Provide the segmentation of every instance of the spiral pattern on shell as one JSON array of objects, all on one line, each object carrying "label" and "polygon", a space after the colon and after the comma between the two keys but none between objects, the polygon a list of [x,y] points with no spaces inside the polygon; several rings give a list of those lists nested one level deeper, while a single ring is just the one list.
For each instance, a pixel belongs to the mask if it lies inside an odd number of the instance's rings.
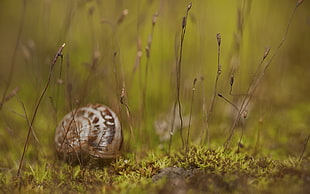
[{"label": "spiral pattern on shell", "polygon": [[114,112],[106,106],[98,104],[94,105],[91,104],[84,107],[81,107],[76,109],[64,116],[58,127],[56,128],[55,137],[56,150],[59,156],[66,158],[87,157],[89,156],[104,159],[114,158],[119,155],[120,149],[122,145],[122,131],[120,121]]}]

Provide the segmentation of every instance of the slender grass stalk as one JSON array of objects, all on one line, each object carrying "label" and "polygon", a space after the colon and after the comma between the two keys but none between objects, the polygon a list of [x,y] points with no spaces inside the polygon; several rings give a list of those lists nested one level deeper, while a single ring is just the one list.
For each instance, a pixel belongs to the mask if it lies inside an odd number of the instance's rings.
[{"label": "slender grass stalk", "polygon": [[[148,82],[148,72],[150,60],[151,52],[151,48],[153,39],[154,29],[157,20],[158,14],[159,13],[155,13],[153,16],[152,21],[152,25],[151,32],[149,36],[147,45],[145,49],[146,53],[146,61],[145,72],[144,81],[144,85],[142,93],[143,93],[142,100],[141,110],[142,120],[145,114],[146,97]],[[141,131],[140,132],[141,134]]]},{"label": "slender grass stalk", "polygon": [[[9,109],[11,112],[24,119],[27,121],[28,126],[30,126],[30,122],[25,106],[23,102],[22,102],[18,96],[17,94],[16,97],[22,106],[24,113],[24,115],[16,112],[13,110]],[[33,129],[32,128],[31,126],[31,130],[33,131],[31,131],[34,138],[39,145],[41,145],[38,138],[37,137]]]},{"label": "slender grass stalk", "polygon": [[[189,3],[187,7],[186,14],[183,18],[182,23],[182,28],[180,42],[179,57],[177,62],[176,69],[177,77],[176,75],[177,81],[177,86],[176,97],[176,101],[174,105],[174,110],[173,112],[175,113],[176,108],[176,104],[178,107],[178,111],[180,122],[180,136],[182,143],[182,148],[184,148],[185,143],[184,145],[183,130],[183,125],[182,108],[180,98],[180,91],[181,73],[181,69],[183,50],[183,45],[186,31],[187,21],[188,15],[190,10],[192,6],[192,3]],[[170,132],[169,152],[170,154],[171,142],[173,140],[171,140],[173,132],[173,127]],[[174,115],[173,116],[173,121],[174,119]],[[174,123],[174,122],[175,121],[171,122]]]},{"label": "slender grass stalk", "polygon": [[[122,69],[117,67],[116,59],[119,58],[119,61],[121,58],[121,53],[119,44],[118,33],[118,27],[123,23],[129,12],[128,13],[128,9],[124,9],[121,14],[116,21],[111,21],[107,19],[103,19],[102,18],[101,23],[108,24],[110,27],[112,31],[112,41],[115,48],[113,48],[114,52],[113,53],[113,62],[114,68],[113,66],[115,80],[117,89],[116,95],[117,94],[119,98],[120,94],[118,91],[122,88],[120,87],[122,87],[120,83],[124,81],[122,80],[125,80],[124,72],[123,74]],[[119,64],[121,67],[121,62],[119,62],[118,66]],[[119,73],[121,76],[121,78],[119,78]]]},{"label": "slender grass stalk", "polygon": [[[206,130],[208,130],[209,124],[209,119],[214,107],[215,99],[217,95],[217,93],[218,81],[221,74],[222,68],[221,70],[220,57],[221,36],[219,32],[216,36],[218,45],[217,63],[217,73],[215,81],[213,95],[211,99],[209,107],[207,112],[206,119]],[[204,137],[204,142],[206,138],[207,137]],[[205,133],[208,134],[208,133],[209,132]]]},{"label": "slender grass stalk", "polygon": [[[247,109],[248,106],[256,90],[260,84],[270,65],[273,61],[282,47],[287,38],[290,27],[298,7],[300,6],[303,1],[304,0],[298,0],[293,10],[289,19],[282,39],[279,43],[276,49],[273,54],[263,67],[263,69],[260,74],[258,73],[256,74],[257,78],[251,83],[248,89],[247,96],[243,98],[242,103],[240,107],[237,115],[230,130],[230,133],[224,144],[224,149],[226,150],[229,146],[237,124],[239,122],[242,115]],[[264,64],[265,60],[269,54],[271,48],[267,48],[260,63],[258,67],[259,67]]]},{"label": "slender grass stalk", "polygon": [[[107,19],[102,19],[101,22],[109,25],[113,33],[112,36],[112,41],[115,48],[114,47],[113,58],[113,70],[115,82],[116,90],[115,92],[117,99],[119,99],[121,95],[122,95],[120,91],[121,91],[122,86],[121,83],[124,82],[125,78],[124,74],[122,71],[121,67],[117,67],[120,66],[121,66],[121,62],[117,62],[117,59],[121,60],[121,55],[118,37],[117,35],[118,33],[118,27],[123,23],[129,12],[128,9],[124,9],[116,21],[111,21]],[[119,100],[117,102],[118,105],[119,113],[121,113],[121,109],[120,102]]]},{"label": "slender grass stalk", "polygon": [[34,121],[36,117],[39,107],[44,96],[50,84],[52,73],[55,65],[59,57],[63,57],[62,52],[65,46],[65,44],[64,42],[57,52],[51,64],[51,65],[47,82],[36,104],[34,112],[28,129],[28,133],[26,138],[26,142],[25,142],[22,154],[20,161],[19,166],[17,173],[17,178],[18,176],[19,178],[22,167],[23,161],[27,148],[30,138],[30,134],[32,130]]},{"label": "slender grass stalk", "polygon": [[125,106],[126,110],[126,114],[129,122],[130,131],[131,133],[131,137],[135,143],[135,136],[133,131],[132,118],[129,106],[127,106],[129,105],[125,103],[126,94],[125,89],[125,87],[123,87],[121,92],[120,103]]},{"label": "slender grass stalk", "polygon": [[190,109],[189,121],[187,134],[186,145],[186,154],[188,151],[189,146],[190,130],[191,126],[192,114],[193,107],[194,97],[195,92],[196,88],[195,88],[197,80],[197,78],[195,78],[193,82],[192,91],[192,95]]},{"label": "slender grass stalk", "polygon": [[[72,25],[72,21],[74,21],[74,18],[76,13],[75,6],[67,6],[66,9],[64,18],[62,20],[63,23],[60,25],[62,26],[59,33],[60,34],[59,41],[61,41],[63,37],[67,37]],[[60,91],[60,86],[63,82],[62,78],[61,80],[63,68],[63,64],[61,61],[59,68],[59,73],[57,83],[55,100],[53,101],[55,105],[51,104],[54,106],[55,114],[55,120],[57,124],[57,116],[59,100],[62,97],[59,97]],[[72,101],[71,94],[67,93],[69,94],[69,99],[68,99],[70,110],[72,110],[73,106]],[[65,57],[66,59],[68,67],[70,62],[69,59],[69,55],[68,55]],[[48,34],[49,32],[49,28],[47,27],[44,33]],[[49,22],[46,22],[46,26],[50,25],[49,24]],[[45,6],[50,9],[52,8],[50,6]],[[62,43],[58,41],[57,45]],[[50,11],[49,9],[47,13],[51,12]]]},{"label": "slender grass stalk", "polygon": [[[113,33],[112,36],[112,41],[114,46],[113,61],[113,70],[115,82],[116,92],[115,90],[116,99],[120,100],[117,100],[117,104],[119,112],[120,119],[122,122],[122,112],[121,105],[125,106],[125,110],[127,118],[129,123],[130,131],[130,137],[129,142],[130,142],[132,138],[134,142],[135,140],[135,136],[133,130],[132,118],[131,113],[129,107],[127,103],[125,103],[126,96],[125,87],[125,75],[122,68],[121,56],[121,52],[119,44],[118,33],[118,27],[122,24],[129,13],[128,9],[124,9],[116,21],[111,21],[107,19],[102,19],[101,22],[109,25],[110,26]],[[121,125],[123,126],[123,124],[121,121]],[[142,56],[142,51],[141,54]]]},{"label": "slender grass stalk", "polygon": [[263,118],[260,118],[258,122],[259,126],[258,124],[257,132],[256,141],[254,149],[254,155],[258,152],[260,139],[261,135],[261,128],[263,124]]},{"label": "slender grass stalk", "polygon": [[[232,93],[233,89],[234,79],[234,75],[231,75],[230,82],[230,90],[229,94],[232,96],[239,96],[243,97],[243,99],[240,108],[237,107],[237,106],[222,95],[220,94],[217,95],[222,98],[227,102],[233,106],[237,112],[237,116],[232,126],[234,129],[239,121],[242,115],[246,110],[245,106],[244,108],[246,102],[250,102],[247,100],[252,96],[250,96],[251,94],[253,85],[257,82],[257,79],[259,76],[260,71],[261,67],[262,66],[270,51],[270,48],[266,48],[266,49],[262,58],[262,59],[259,64],[255,73],[254,78],[251,83],[246,94],[234,94]],[[229,138],[231,138],[230,136],[232,135],[231,130],[230,133]],[[224,143],[225,147],[226,147],[226,142]]]},{"label": "slender grass stalk", "polygon": [[[123,82],[123,87],[121,91],[120,102],[125,108],[126,110],[126,114],[129,125],[130,133],[130,137],[127,145],[131,146],[132,145],[131,142],[134,142],[133,146],[136,147],[137,143],[136,145],[136,140],[135,135],[133,130],[133,126],[132,117],[130,109],[128,105],[125,101],[126,101],[126,96],[125,85]],[[136,153],[137,153],[135,150],[134,155],[135,161],[136,159]]]},{"label": "slender grass stalk", "polygon": [[173,111],[171,126],[171,129],[169,135],[170,135],[169,142],[168,150],[168,154],[170,154],[172,142],[172,138],[174,133],[175,122],[176,108],[177,104],[177,100],[174,102]]},{"label": "slender grass stalk", "polygon": [[310,138],[310,134],[309,134],[305,141],[303,148],[303,150],[301,154],[300,155],[299,159],[298,160],[298,164],[300,164],[301,160],[302,162],[303,156],[304,154],[307,146]]},{"label": "slender grass stalk", "polygon": [[242,143],[242,141],[244,133],[244,125],[242,125],[241,130],[241,132],[238,144],[237,153],[240,153],[240,148],[243,148],[244,146]]},{"label": "slender grass stalk", "polygon": [[[205,141],[206,141],[208,146],[210,145],[209,142],[209,127],[208,129],[206,119],[207,113],[206,96],[206,91],[205,87],[204,78],[202,75],[200,78],[200,81],[202,81],[202,95],[203,93],[202,100],[202,113],[203,129],[201,134],[200,143],[202,145],[204,145]],[[206,140],[204,139],[208,139]]]},{"label": "slender grass stalk", "polygon": [[[118,88],[122,87],[120,86],[119,73],[117,66],[116,60],[117,54],[117,52],[114,52],[113,57],[113,70],[115,82],[116,91],[115,93],[117,100],[121,95],[121,94],[118,89]],[[117,104],[118,108],[120,114],[121,112],[121,108],[120,103],[121,102],[117,101]],[[121,116],[122,116],[121,114],[119,115],[121,120],[122,120]]]},{"label": "slender grass stalk", "polygon": [[218,96],[223,99],[228,103],[233,106],[233,108],[237,111],[239,111],[239,108],[228,99],[225,97],[220,93],[218,93]]},{"label": "slender grass stalk", "polygon": [[[149,35],[147,44],[145,48],[146,55],[146,59],[144,76],[144,80],[143,84],[141,81],[141,77],[140,75],[140,80],[142,87],[142,95],[141,110],[140,115],[141,113],[141,120],[143,121],[147,121],[144,119],[146,116],[146,97],[148,85],[148,75],[150,63],[151,51],[152,44],[154,31],[155,25],[157,21],[158,13],[154,13],[152,19],[152,26],[150,35]],[[139,136],[141,140],[144,140],[146,138],[143,138],[143,133],[142,128],[144,128],[145,124],[145,122],[140,122],[139,127]],[[137,57],[140,57],[140,59],[142,55],[139,55],[139,48]]]},{"label": "slender grass stalk", "polygon": [[28,116],[24,103],[21,101],[22,107],[24,112],[25,118],[27,122],[29,128],[31,128],[31,131],[34,138],[39,145],[41,145],[40,141],[39,140],[36,135],[32,125],[31,124],[31,123]]}]

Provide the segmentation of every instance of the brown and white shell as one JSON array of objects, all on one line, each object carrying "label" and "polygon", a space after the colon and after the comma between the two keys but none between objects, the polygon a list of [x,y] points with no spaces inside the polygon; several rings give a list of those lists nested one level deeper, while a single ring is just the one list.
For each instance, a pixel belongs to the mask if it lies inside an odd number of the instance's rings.
[{"label": "brown and white shell", "polygon": [[89,156],[104,159],[114,158],[119,155],[122,144],[122,131],[120,122],[116,114],[109,108],[107,106],[98,104],[94,105],[90,104],[90,105],[76,109],[64,116],[64,118],[56,129],[55,136],[56,150],[59,156],[63,158],[73,158]]}]

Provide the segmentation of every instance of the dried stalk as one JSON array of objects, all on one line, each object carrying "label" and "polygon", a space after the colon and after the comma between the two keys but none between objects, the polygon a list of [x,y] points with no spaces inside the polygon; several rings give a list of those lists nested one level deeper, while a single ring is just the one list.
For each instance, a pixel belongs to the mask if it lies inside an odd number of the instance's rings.
[{"label": "dried stalk", "polygon": [[[174,105],[174,114],[176,111],[176,105],[178,105],[179,110],[178,110],[180,122],[180,135],[182,143],[182,148],[184,148],[184,140],[182,132],[183,132],[182,127],[183,129],[183,125],[182,108],[180,98],[180,94],[181,70],[182,58],[183,50],[183,46],[186,30],[188,14],[192,6],[192,3],[189,3],[187,7],[186,15],[183,17],[182,24],[182,29],[180,43],[179,58],[176,66],[176,70],[177,76],[176,75],[177,81],[177,90],[176,101]],[[170,153],[171,144],[173,132],[173,128],[171,128],[170,134],[169,153]],[[173,116],[173,121],[174,119],[175,113]],[[174,123],[174,121],[171,122]]]},{"label": "dried stalk", "polygon": [[26,152],[30,137],[30,136],[33,126],[34,121],[38,111],[39,107],[44,96],[48,88],[50,83],[53,70],[58,58],[63,56],[62,53],[63,50],[65,46],[65,42],[59,49],[56,54],[51,64],[48,78],[47,82],[36,104],[34,112],[28,129],[28,133],[26,139],[23,150],[17,173],[17,177],[21,176],[20,175],[21,170],[23,162],[24,157]]},{"label": "dried stalk", "polygon": [[188,130],[186,142],[186,153],[188,152],[189,144],[190,130],[192,117],[192,113],[194,98],[195,90],[196,90],[195,86],[197,81],[197,78],[195,78],[193,82],[192,93],[191,103],[190,112],[189,119]]},{"label": "dried stalk", "polygon": [[307,146],[310,138],[310,134],[309,134],[305,141],[305,143],[303,147],[303,150],[298,160],[299,165],[301,161],[302,161],[303,157],[304,154]]},{"label": "dried stalk", "polygon": [[[213,95],[211,99],[210,103],[206,117],[206,130],[208,130],[208,124],[209,118],[213,110],[214,105],[216,96],[217,96],[217,92],[218,82],[222,69],[221,71],[220,58],[220,52],[221,40],[221,36],[219,32],[216,36],[218,45],[218,49],[217,62],[217,73],[214,86],[214,90]],[[209,132],[205,133],[208,134],[208,133]],[[203,138],[206,139],[206,137]]]}]

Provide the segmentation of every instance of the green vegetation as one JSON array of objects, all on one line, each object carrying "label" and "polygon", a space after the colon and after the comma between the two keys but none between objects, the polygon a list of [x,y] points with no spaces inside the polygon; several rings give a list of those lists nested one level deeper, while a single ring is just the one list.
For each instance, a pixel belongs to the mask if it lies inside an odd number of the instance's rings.
[{"label": "green vegetation", "polygon": [[11,192],[16,191],[20,188],[27,191],[31,190],[35,191],[56,192],[100,192],[128,193],[143,192],[157,192],[164,191],[169,192],[184,189],[195,192],[200,191],[223,192],[272,192],[279,192],[284,191],[292,193],[305,193],[309,188],[309,178],[310,174],[309,167],[310,157],[305,158],[301,163],[296,159],[292,158],[282,161],[273,160],[266,157],[260,157],[256,158],[247,154],[236,153],[231,151],[225,151],[221,148],[214,150],[203,147],[190,147],[186,154],[178,152],[168,155],[160,155],[150,154],[144,157],[143,160],[138,161],[131,155],[127,155],[119,158],[115,161],[104,167],[104,166],[91,168],[78,166],[71,166],[59,161],[52,163],[48,163],[45,161],[34,164],[27,164],[23,175],[20,180],[16,180],[12,182],[14,175],[12,171],[1,173],[2,192]]},{"label": "green vegetation", "polygon": [[[190,193],[205,192],[222,193],[307,193],[310,189],[310,165],[309,132],[310,120],[309,83],[310,39],[310,3],[301,1],[248,1],[242,0],[230,2],[217,0],[184,2],[168,1],[135,1],[76,0],[34,1],[25,0],[21,1],[0,1],[0,10],[0,191],[6,193],[25,192],[88,193],[177,193],[183,191]],[[60,160],[55,152],[54,143],[55,128],[64,115],[76,107],[91,103],[108,104],[119,116],[123,126],[124,140],[121,157],[109,161],[92,161],[78,165],[72,165]]]}]

